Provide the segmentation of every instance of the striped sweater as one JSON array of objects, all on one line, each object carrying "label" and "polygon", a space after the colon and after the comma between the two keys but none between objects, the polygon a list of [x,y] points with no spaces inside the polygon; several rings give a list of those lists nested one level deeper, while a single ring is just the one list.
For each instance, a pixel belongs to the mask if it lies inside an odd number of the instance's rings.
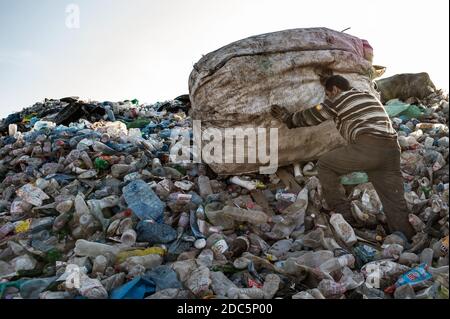
[{"label": "striped sweater", "polygon": [[314,126],[333,118],[337,128],[343,137],[350,143],[354,143],[356,137],[362,133],[393,138],[397,137],[397,132],[393,129],[392,124],[383,106],[377,98],[367,92],[351,89],[340,94],[332,101],[328,99],[314,107],[291,114],[286,124],[289,128],[298,127]]}]

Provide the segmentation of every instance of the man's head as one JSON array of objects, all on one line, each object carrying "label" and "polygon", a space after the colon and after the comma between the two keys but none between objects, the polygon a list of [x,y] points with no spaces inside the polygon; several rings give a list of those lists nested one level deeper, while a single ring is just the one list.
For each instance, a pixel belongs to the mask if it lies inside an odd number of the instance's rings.
[{"label": "man's head", "polygon": [[344,91],[347,91],[351,89],[350,84],[347,79],[339,75],[335,75],[330,77],[325,81],[325,91],[327,98],[328,98],[332,100],[333,99],[339,94]]}]

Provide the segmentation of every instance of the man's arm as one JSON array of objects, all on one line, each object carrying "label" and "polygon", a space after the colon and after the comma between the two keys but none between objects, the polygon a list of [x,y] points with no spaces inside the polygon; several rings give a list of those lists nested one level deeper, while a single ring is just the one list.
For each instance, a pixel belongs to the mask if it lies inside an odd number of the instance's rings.
[{"label": "man's arm", "polygon": [[295,112],[292,114],[290,120],[286,123],[289,128],[315,126],[335,117],[337,113],[333,109],[328,106],[327,102],[319,104],[315,106],[301,111]]},{"label": "man's arm", "polygon": [[287,125],[289,129],[299,127],[305,127],[318,125],[326,121],[335,117],[336,113],[329,105],[329,100],[315,106],[302,111],[295,112],[291,114],[284,108],[277,106],[273,106],[271,112],[273,116],[281,120]]}]

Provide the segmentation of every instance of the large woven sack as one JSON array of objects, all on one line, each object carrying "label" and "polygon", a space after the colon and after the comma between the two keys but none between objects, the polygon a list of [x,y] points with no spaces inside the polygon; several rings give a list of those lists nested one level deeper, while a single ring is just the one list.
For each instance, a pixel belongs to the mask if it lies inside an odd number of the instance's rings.
[{"label": "large woven sack", "polygon": [[[372,81],[376,76],[376,71],[372,65],[372,50],[368,42],[347,34],[324,28],[306,28],[289,30],[254,36],[232,43],[204,56],[194,66],[189,79],[189,88],[193,119],[201,121],[202,131],[211,128],[223,129],[228,128],[279,128],[278,165],[280,166],[317,159],[322,154],[346,143],[340,135],[331,120],[315,127],[290,129],[270,116],[270,106],[276,104],[286,107],[290,111],[302,110],[322,102],[325,96],[324,88],[321,82],[326,75],[339,74],[348,79],[353,87],[366,90],[378,96]],[[224,175],[256,172],[266,163],[248,163],[246,155],[245,163],[233,163],[232,154],[224,152],[225,162],[209,163],[211,168],[217,173]],[[248,145],[248,152],[258,149],[257,143]],[[246,139],[239,138],[235,145],[242,146]],[[269,155],[269,143],[265,144]]]}]

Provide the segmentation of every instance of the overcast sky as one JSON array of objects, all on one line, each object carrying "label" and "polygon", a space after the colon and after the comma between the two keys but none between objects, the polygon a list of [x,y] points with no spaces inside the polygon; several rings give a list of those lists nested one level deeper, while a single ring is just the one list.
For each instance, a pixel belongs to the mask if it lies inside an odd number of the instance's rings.
[{"label": "overcast sky", "polygon": [[[137,98],[142,102],[154,103],[159,100],[167,100],[188,92],[188,78],[194,64],[205,54],[231,42],[257,34],[302,27],[326,27],[340,31],[350,26],[348,33],[368,40],[374,49],[374,63],[388,67],[385,76],[402,73],[428,72],[438,88],[449,89],[449,0],[353,0],[184,0],[80,0],[76,1],[54,0],[0,0],[0,118],[49,97],[56,98],[74,95],[87,99],[116,101]],[[70,4],[75,4],[79,10],[79,29],[76,24]]]}]

